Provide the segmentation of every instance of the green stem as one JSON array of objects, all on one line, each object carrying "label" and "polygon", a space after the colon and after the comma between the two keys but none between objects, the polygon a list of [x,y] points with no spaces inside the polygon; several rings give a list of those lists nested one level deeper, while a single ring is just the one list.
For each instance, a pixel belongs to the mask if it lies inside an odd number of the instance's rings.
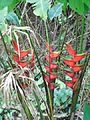
[{"label": "green stem", "polygon": [[80,53],[84,52],[83,51],[83,45],[84,35],[85,27],[84,29],[85,25],[85,19],[86,18],[82,17],[82,29],[80,42]]},{"label": "green stem", "polygon": [[46,21],[44,22],[46,33],[46,40],[50,45],[49,35],[48,34],[48,30],[47,26]]},{"label": "green stem", "polygon": [[70,120],[73,120],[75,115],[76,106],[78,99],[78,95],[79,97],[80,90],[82,83],[83,78],[86,71],[86,69],[88,65],[88,63],[90,59],[90,55],[89,54],[85,60],[82,71],[80,75],[79,80],[77,84],[77,88],[75,93],[73,93],[72,101],[71,110],[71,116]]},{"label": "green stem", "polygon": [[[53,99],[54,99],[54,90],[53,91],[49,89],[48,94],[49,94],[49,103],[48,104],[49,105],[49,109],[50,109],[50,116],[51,116],[51,120],[53,120],[53,109],[54,109],[53,102],[54,100]],[[49,40],[48,27],[47,27],[46,21],[44,22],[44,25],[45,25],[45,30],[46,30],[46,38],[48,43],[49,43],[49,71],[50,71],[50,40]],[[50,80],[50,74],[49,74],[49,80]],[[50,104],[49,103],[50,103]]]},{"label": "green stem", "polygon": [[33,118],[28,106],[21,94],[19,90],[18,89],[17,95],[18,93],[18,97],[22,106],[24,111],[26,115],[28,120],[33,120]]},{"label": "green stem", "polygon": [[39,60],[37,52],[35,48],[32,40],[31,39],[30,37],[30,42],[33,48],[38,62],[40,69],[43,79],[45,87],[46,94],[47,100],[48,103],[49,101],[49,97],[48,92],[47,85],[44,79],[44,75],[43,70],[41,66],[41,64]]}]

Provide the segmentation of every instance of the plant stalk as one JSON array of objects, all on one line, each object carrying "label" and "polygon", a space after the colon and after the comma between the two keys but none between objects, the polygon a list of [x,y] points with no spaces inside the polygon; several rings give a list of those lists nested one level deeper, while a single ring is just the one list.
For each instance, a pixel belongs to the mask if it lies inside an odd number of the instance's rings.
[{"label": "plant stalk", "polygon": [[81,33],[80,46],[80,53],[84,52],[83,51],[83,42],[84,38],[85,26],[85,19],[86,18],[82,17],[82,29]]}]

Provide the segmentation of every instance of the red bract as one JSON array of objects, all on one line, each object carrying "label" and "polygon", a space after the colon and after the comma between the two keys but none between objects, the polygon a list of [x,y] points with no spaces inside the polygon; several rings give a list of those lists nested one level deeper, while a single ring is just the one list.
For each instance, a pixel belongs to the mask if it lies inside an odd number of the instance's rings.
[{"label": "red bract", "polygon": [[72,66],[74,67],[72,68],[74,72],[79,72],[81,69],[79,65],[74,65],[76,66]]},{"label": "red bract", "polygon": [[26,84],[21,84],[20,87],[24,89],[28,87],[28,85]]},{"label": "red bract", "polygon": [[76,77],[76,73],[80,71],[81,71],[81,69],[80,65],[77,65],[76,62],[80,62],[79,61],[86,57],[86,54],[76,54],[75,50],[73,48],[70,44],[67,44],[66,49],[68,53],[72,56],[72,59],[64,59],[64,63],[70,67],[71,68],[71,72],[69,71],[70,72],[66,72],[66,75],[72,78],[72,81],[70,82],[66,82],[65,84],[73,89],[74,92],[74,89],[75,85],[74,87],[75,83],[79,80],[78,79],[79,76]]},{"label": "red bract", "polygon": [[71,82],[67,82],[65,83],[68,87],[72,88],[73,87],[73,83]]},{"label": "red bract", "polygon": [[74,57],[76,54],[76,53],[73,48],[70,44],[67,44],[66,49],[69,54]]},{"label": "red bract", "polygon": [[21,59],[29,54],[30,50],[29,51],[27,50],[28,51],[24,50],[20,50],[16,42],[17,41],[12,40],[12,44],[14,48],[18,55],[20,54],[19,58],[20,56],[20,60]]},{"label": "red bract", "polygon": [[75,64],[75,62],[73,60],[69,59],[64,59],[64,63],[68,65],[69,66],[73,67]]},{"label": "red bract", "polygon": [[26,67],[29,63],[27,62],[18,62],[18,65],[22,67],[22,68]]},{"label": "red bract", "polygon": [[77,77],[73,77],[72,80],[73,84],[74,83],[78,81],[78,78]]},{"label": "red bract", "polygon": [[[29,53],[30,50],[19,50],[19,48],[15,40],[12,40],[12,44],[17,54],[18,55],[14,55],[14,57],[13,57],[15,62],[17,62],[19,67],[20,65],[22,68],[26,67],[29,63],[30,62],[24,61],[23,62],[22,58],[26,57]],[[31,68],[34,67],[34,50],[30,51],[32,52],[31,61]]]},{"label": "red bract", "polygon": [[74,72],[67,72],[66,75],[72,78],[74,76]]},{"label": "red bract", "polygon": [[51,55],[50,56],[52,60],[57,58],[60,54],[60,52],[53,52],[49,54]]},{"label": "red bract", "polygon": [[49,72],[59,67],[55,64],[52,64],[51,62],[50,66],[46,66],[45,64],[45,68],[48,73]]},{"label": "red bract", "polygon": [[29,51],[20,51],[20,59],[21,59],[29,54]]},{"label": "red bract", "polygon": [[19,48],[15,40],[13,40],[11,41],[13,46],[16,52],[17,51],[18,53]]},{"label": "red bract", "polygon": [[46,55],[45,58],[48,63],[48,65],[45,65],[46,73],[47,71],[48,75],[44,75],[44,78],[46,82],[47,82],[50,89],[53,90],[55,89],[55,86],[53,82],[57,77],[58,76],[54,74],[53,71],[54,70],[58,68],[58,67],[54,62],[53,64],[53,60],[57,58],[60,54],[60,52],[54,52],[56,51],[53,52],[51,47],[49,45],[47,41],[46,46],[47,50],[48,48],[49,54],[50,55]]},{"label": "red bract", "polygon": [[49,84],[48,85],[51,90],[53,90],[55,89],[55,85],[53,83],[51,83]]},{"label": "red bract", "polygon": [[74,62],[78,62],[84,58],[85,58],[86,54],[77,54],[74,58]]}]

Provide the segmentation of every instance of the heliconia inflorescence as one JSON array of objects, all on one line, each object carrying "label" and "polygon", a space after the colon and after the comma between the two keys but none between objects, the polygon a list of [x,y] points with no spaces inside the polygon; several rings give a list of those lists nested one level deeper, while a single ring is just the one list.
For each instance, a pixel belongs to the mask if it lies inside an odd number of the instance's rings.
[{"label": "heliconia inflorescence", "polygon": [[53,90],[55,89],[55,86],[53,80],[54,82],[57,77],[57,75],[54,75],[56,74],[52,71],[58,68],[57,64],[53,63],[53,59],[54,61],[57,57],[58,59],[58,57],[60,54],[60,52],[53,52],[51,47],[49,45],[47,41],[46,46],[47,50],[48,48],[49,54],[45,56],[45,58],[48,63],[49,64],[45,65],[45,70],[46,68],[47,76],[45,73],[44,78],[46,82],[47,82],[50,89]]},{"label": "heliconia inflorescence", "polygon": [[17,54],[14,55],[13,58],[15,62],[17,62],[19,66],[23,68],[25,67],[30,63],[26,61],[23,61],[22,58],[26,57],[30,52],[31,51],[32,53],[30,61],[31,65],[31,68],[35,67],[34,66],[34,50],[23,50],[19,50],[19,48],[15,40],[12,40],[12,44],[14,48],[14,49]]},{"label": "heliconia inflorescence", "polygon": [[[27,66],[28,66],[29,63],[32,63],[30,65],[30,69],[31,67],[33,71],[34,69],[34,50],[32,49],[33,50],[19,50],[19,48],[15,40],[12,40],[12,44],[14,49],[16,53],[16,54],[13,55],[13,58],[14,60],[18,65],[19,66],[23,68]],[[31,53],[31,58],[29,62],[21,59],[23,59],[23,58],[27,56],[30,52],[31,51],[32,55]],[[21,86],[21,88],[25,88],[24,89],[28,87],[28,85],[24,83],[22,83]],[[24,72],[27,77],[28,77],[28,74],[25,72]]]},{"label": "heliconia inflorescence", "polygon": [[75,64],[80,61],[84,58],[85,58],[87,54],[83,53],[84,54],[76,54],[75,50],[73,48],[70,44],[67,44],[66,47],[67,52],[72,56],[72,59],[65,59],[64,57],[64,63],[70,67],[71,69],[71,71],[67,71],[66,74],[68,76],[72,78],[72,81],[71,82],[67,81],[66,80],[65,84],[74,90],[72,91],[75,91],[76,86],[75,88],[75,83],[78,81],[79,77],[80,76],[75,74],[77,73],[82,70],[81,69],[81,68],[79,64]]}]

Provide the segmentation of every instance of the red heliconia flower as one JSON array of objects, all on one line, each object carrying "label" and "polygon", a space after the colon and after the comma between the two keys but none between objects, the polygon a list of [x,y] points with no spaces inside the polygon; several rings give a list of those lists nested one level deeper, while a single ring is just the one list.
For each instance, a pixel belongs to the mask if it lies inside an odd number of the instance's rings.
[{"label": "red heliconia flower", "polygon": [[57,78],[57,76],[52,73],[52,74],[49,75],[51,76],[45,75],[44,74],[44,78],[48,83],[51,82]]},{"label": "red heliconia flower", "polygon": [[28,87],[28,85],[24,83],[19,86],[24,89]]},{"label": "red heliconia flower", "polygon": [[22,67],[23,68],[27,66],[28,66],[29,62],[18,62],[18,65]]},{"label": "red heliconia flower", "polygon": [[20,66],[23,68],[25,67],[30,63],[25,61],[20,61],[18,56],[15,56],[13,57],[15,62],[17,62],[19,66]]},{"label": "red heliconia flower", "polygon": [[46,66],[45,64],[45,68],[47,72],[51,72],[49,71],[53,72],[51,71],[55,69],[59,67],[55,64],[51,63],[49,67],[48,65]]},{"label": "red heliconia flower", "polygon": [[53,81],[55,81],[55,80],[57,77],[58,76],[54,74],[53,71],[54,70],[58,68],[58,67],[54,62],[53,64],[53,60],[57,58],[60,54],[60,52],[55,52],[54,50],[54,53],[52,49],[49,45],[47,41],[46,43],[46,48],[48,49],[49,53],[49,55],[46,55],[45,58],[48,63],[48,65],[45,65],[46,73],[47,71],[48,75],[44,75],[44,78],[46,82],[47,82],[50,89],[53,90],[55,89],[55,85],[54,85]]},{"label": "red heliconia flower", "polygon": [[19,48],[15,40],[12,40],[11,42],[16,52],[17,51],[18,53]]},{"label": "red heliconia flower", "polygon": [[21,59],[29,54],[29,51],[20,51],[20,59]]},{"label": "red heliconia flower", "polygon": [[[19,48],[15,40],[12,40],[12,44],[14,48],[17,53],[18,54],[13,56],[15,57],[13,57],[15,62],[16,62],[19,64],[17,65],[23,68],[26,67],[29,63],[30,62],[20,60],[25,57],[29,54],[30,50],[19,50]],[[31,61],[31,69],[33,67],[34,69],[34,50],[32,50]],[[19,52],[20,52],[20,53],[19,54]]]},{"label": "red heliconia flower", "polygon": [[[60,52],[53,51],[55,52],[53,52],[51,47],[49,45],[47,41],[46,43],[46,47],[48,50],[50,54],[50,58],[47,58],[47,60],[50,59],[52,60],[57,58],[58,56],[59,58]],[[49,57],[48,55],[47,57]]]},{"label": "red heliconia flower", "polygon": [[76,66],[72,66],[74,67],[72,68],[74,72],[79,72],[81,69],[79,65],[74,65]]},{"label": "red heliconia flower", "polygon": [[74,76],[74,72],[67,72],[66,75],[72,78]]},{"label": "red heliconia flower", "polygon": [[13,60],[14,58],[14,61],[18,63],[19,61],[19,57],[15,55],[14,54]]},{"label": "red heliconia flower", "polygon": [[51,55],[50,56],[52,60],[57,58],[58,56],[59,58],[60,52],[53,52],[49,54]]},{"label": "red heliconia flower", "polygon": [[69,54],[74,57],[76,54],[75,50],[73,48],[70,44],[67,44],[66,49]]},{"label": "red heliconia flower", "polygon": [[77,54],[74,58],[74,62],[78,62],[84,58],[85,58],[87,54]]},{"label": "red heliconia flower", "polygon": [[73,77],[72,80],[73,83],[75,83],[79,80],[78,79],[77,77]]},{"label": "red heliconia flower", "polygon": [[77,65],[76,62],[78,62],[84,58],[85,58],[87,54],[76,54],[75,50],[73,48],[70,44],[67,44],[66,49],[68,53],[72,56],[72,59],[64,59],[64,63],[70,67],[71,68],[71,72],[69,71],[66,72],[66,75],[72,78],[72,81],[71,82],[67,82],[65,83],[67,86],[72,88],[73,89],[73,93],[74,91],[75,85],[74,87],[75,84],[78,80],[78,75],[76,78],[76,73],[80,71],[81,71],[81,69],[80,65]]},{"label": "red heliconia flower", "polygon": [[69,59],[64,59],[64,63],[69,66],[72,67],[76,64],[75,63],[73,60]]},{"label": "red heliconia flower", "polygon": [[[19,58],[20,57],[21,60],[23,57],[27,56],[29,54],[30,50],[27,50],[27,51],[26,50],[20,50],[15,40],[12,40],[12,44],[16,52],[19,53],[18,55],[20,54]],[[20,53],[19,53],[20,52]]]},{"label": "red heliconia flower", "polygon": [[55,89],[55,87],[54,83],[51,83],[49,84],[48,85],[51,90],[53,90]]},{"label": "red heliconia flower", "polygon": [[73,83],[71,82],[67,82],[69,81],[65,82],[66,85],[71,88],[73,87]]}]

